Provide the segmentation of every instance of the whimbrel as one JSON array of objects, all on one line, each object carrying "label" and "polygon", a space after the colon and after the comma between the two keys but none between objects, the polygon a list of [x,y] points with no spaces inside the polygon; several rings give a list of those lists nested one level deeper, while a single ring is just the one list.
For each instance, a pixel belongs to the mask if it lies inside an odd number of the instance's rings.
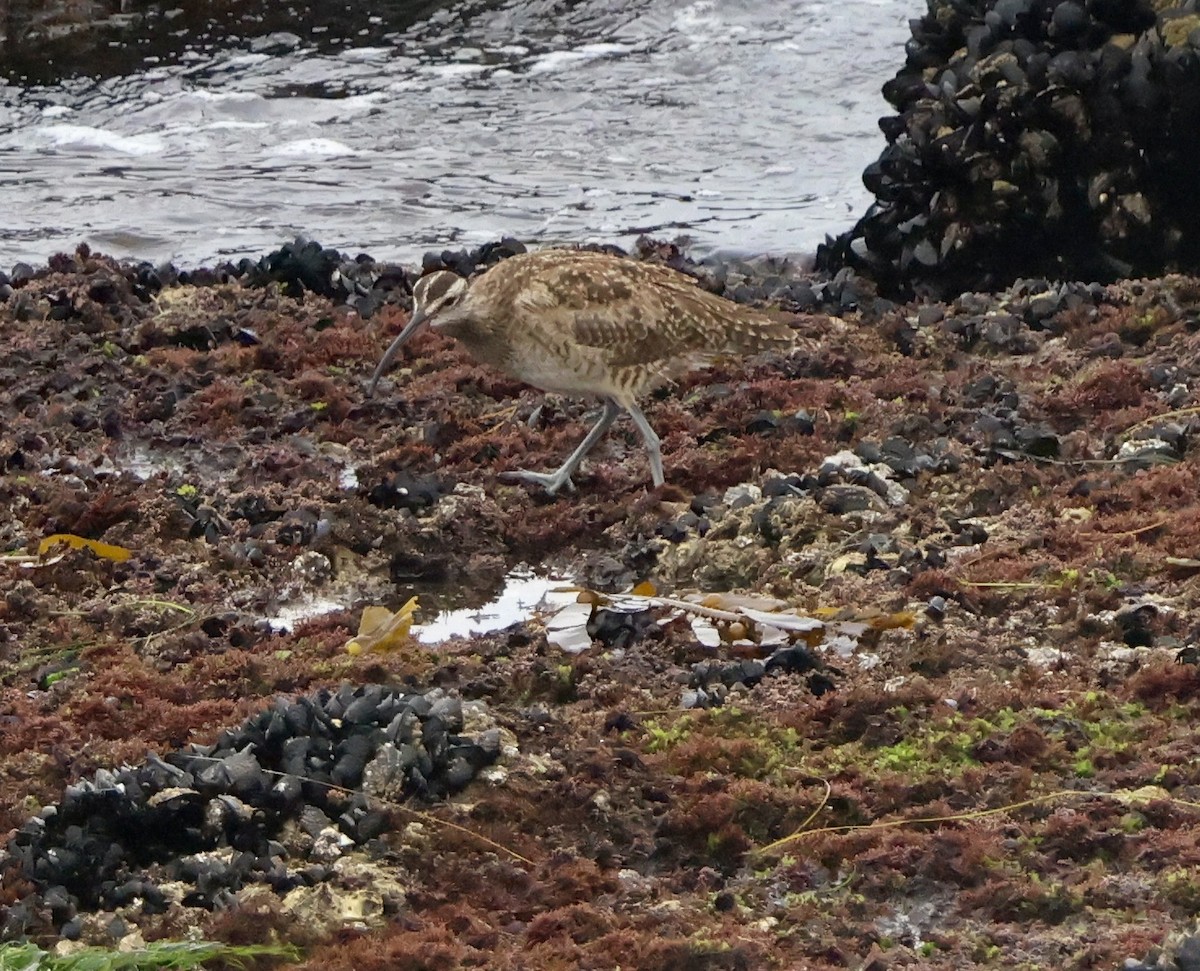
[{"label": "whimbrel", "polygon": [[564,487],[573,492],[572,474],[624,409],[628,412],[646,444],[654,486],[664,483],[660,441],[637,403],[638,396],[716,356],[732,353],[748,354],[792,343],[790,327],[704,290],[689,277],[670,268],[598,252],[552,249],[508,257],[471,282],[445,269],[419,278],[413,289],[413,311],[408,323],[387,349],[368,386],[368,398],[402,346],[427,326],[462,341],[477,359],[543,391],[596,398],[604,401],[604,413],[564,463],[553,473],[508,472],[505,476],[541,485],[552,495]]}]

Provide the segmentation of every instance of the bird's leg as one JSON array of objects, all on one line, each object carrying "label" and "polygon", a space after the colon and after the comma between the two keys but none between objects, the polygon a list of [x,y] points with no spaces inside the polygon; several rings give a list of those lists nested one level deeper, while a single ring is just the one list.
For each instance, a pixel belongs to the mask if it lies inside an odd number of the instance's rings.
[{"label": "bird's leg", "polygon": [[502,473],[500,478],[529,482],[543,486],[549,494],[554,495],[565,486],[570,492],[575,490],[571,477],[584,458],[606,432],[620,414],[621,409],[614,401],[608,399],[601,417],[588,433],[586,437],[559,468],[554,473],[540,473],[524,470]]},{"label": "bird's leg", "polygon": [[629,403],[625,407],[644,440],[648,454],[653,484],[656,488],[662,486],[665,480],[663,469],[660,440],[643,413],[635,404]]}]

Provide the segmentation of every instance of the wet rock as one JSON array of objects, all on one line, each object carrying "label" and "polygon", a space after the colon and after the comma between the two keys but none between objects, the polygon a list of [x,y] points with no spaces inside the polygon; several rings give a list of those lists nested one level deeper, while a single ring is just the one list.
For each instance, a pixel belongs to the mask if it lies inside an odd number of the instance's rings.
[{"label": "wet rock", "polygon": [[1155,948],[1141,960],[1130,958],[1126,959],[1122,966],[1122,971],[1200,971],[1200,931],[1193,927],[1186,930],[1174,932],[1161,947]]},{"label": "wet rock", "polygon": [[1116,459],[1133,469],[1148,468],[1177,461],[1179,457],[1177,450],[1170,442],[1159,438],[1131,438],[1120,446],[1117,452]]},{"label": "wet rock", "polygon": [[453,490],[454,482],[438,476],[416,476],[401,472],[385,482],[373,487],[367,494],[368,502],[381,508],[394,509],[405,509],[416,512],[431,508],[440,498]]},{"label": "wet rock", "polygon": [[920,327],[930,327],[942,321],[945,316],[945,312],[944,308],[938,305],[924,305],[919,310],[917,314],[917,322]]},{"label": "wet rock", "polygon": [[754,484],[742,484],[728,488],[725,494],[723,502],[731,510],[735,511],[746,507],[762,499],[762,489]]},{"label": "wet rock", "polygon": [[1040,457],[1054,457],[1058,455],[1060,450],[1059,436],[1047,425],[1043,423],[1020,425],[1015,432],[1015,438],[1021,449],[1028,454]]},{"label": "wet rock", "polygon": [[825,672],[825,667],[807,647],[796,644],[778,648],[764,659],[723,660],[702,661],[693,665],[688,676],[688,687],[681,696],[681,708],[709,708],[724,704],[732,688],[753,688],[766,677],[810,674],[807,684],[814,694],[822,694],[833,688],[833,682]]},{"label": "wet rock", "polygon": [[649,633],[657,630],[656,612],[652,609],[630,612],[602,608],[595,611],[589,618],[586,624],[586,632],[593,641],[599,641],[610,649],[623,649],[640,640]]},{"label": "wet rock", "polygon": [[1155,644],[1155,634],[1153,628],[1159,615],[1159,608],[1151,603],[1141,603],[1127,606],[1118,611],[1114,619],[1123,641],[1129,647],[1149,647]]},{"label": "wet rock", "polygon": [[422,264],[422,275],[439,270],[448,269],[466,278],[484,270],[508,257],[526,252],[526,247],[520,241],[510,237],[505,237],[498,241],[486,244],[471,251],[463,250],[456,251],[446,250],[437,253],[431,252],[425,254]]},{"label": "wet rock", "polygon": [[[284,293],[300,300],[306,291],[338,301],[355,308],[365,318],[387,303],[405,303],[411,293],[411,285],[403,268],[389,264],[378,264],[365,254],[353,259],[311,240],[298,238],[256,262],[245,260],[224,266],[224,273],[234,277],[243,277],[250,286],[264,286],[270,283],[281,283]],[[289,37],[293,35],[278,34],[274,37]]]},{"label": "wet rock", "polygon": [[335,890],[325,881],[292,889],[283,898],[282,909],[296,920],[322,934],[331,934],[343,929],[361,929],[378,923],[404,905],[404,889],[386,868],[378,866],[347,866],[344,860],[334,864],[345,876],[354,889]]},{"label": "wet rock", "polygon": [[1028,350],[1030,346],[1024,336],[1021,322],[1015,315],[1004,313],[988,315],[983,321],[980,328],[980,337],[987,343],[1011,353],[1022,353]]},{"label": "wet rock", "polygon": [[294,33],[283,31],[277,31],[266,35],[252,38],[249,43],[249,49],[252,53],[271,54],[282,54],[296,49],[302,42],[301,38]]}]

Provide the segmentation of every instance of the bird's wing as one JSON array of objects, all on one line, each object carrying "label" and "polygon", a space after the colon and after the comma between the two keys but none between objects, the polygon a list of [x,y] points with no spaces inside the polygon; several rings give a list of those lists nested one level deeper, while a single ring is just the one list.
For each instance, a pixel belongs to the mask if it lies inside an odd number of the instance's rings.
[{"label": "bird's wing", "polygon": [[789,327],[749,308],[743,307],[708,292],[689,276],[660,265],[572,251],[542,251],[536,263],[531,259],[523,270],[522,286],[511,291],[525,317],[542,321],[552,332],[568,336],[578,345],[599,350],[610,369],[641,366],[668,371],[687,369],[700,359],[727,352],[750,353],[787,344],[793,335]]},{"label": "bird's wing", "polygon": [[673,315],[663,318],[646,313],[645,307],[638,306],[622,314],[598,314],[587,310],[571,312],[569,326],[578,344],[600,350],[609,367],[618,368],[640,365],[650,366],[673,360],[684,361],[705,350],[703,336],[691,327],[679,327],[679,318]]},{"label": "bird's wing", "polygon": [[728,352],[749,353],[785,346],[791,339],[791,328],[749,308],[742,307],[708,292],[681,275],[678,279],[660,278],[657,285],[638,291],[628,299],[608,303],[599,314],[593,309],[574,310],[570,323],[577,342],[602,349],[613,368],[674,362],[685,369],[698,360]]}]

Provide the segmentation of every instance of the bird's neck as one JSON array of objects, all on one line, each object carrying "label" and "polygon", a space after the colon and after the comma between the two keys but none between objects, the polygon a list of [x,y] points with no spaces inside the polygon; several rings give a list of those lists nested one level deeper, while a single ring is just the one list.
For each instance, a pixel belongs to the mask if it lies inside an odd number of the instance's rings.
[{"label": "bird's neck", "polygon": [[464,343],[472,355],[482,362],[502,367],[509,356],[509,342],[504,338],[502,328],[496,328],[488,318],[471,312],[468,308],[456,308],[437,321],[437,330]]}]

